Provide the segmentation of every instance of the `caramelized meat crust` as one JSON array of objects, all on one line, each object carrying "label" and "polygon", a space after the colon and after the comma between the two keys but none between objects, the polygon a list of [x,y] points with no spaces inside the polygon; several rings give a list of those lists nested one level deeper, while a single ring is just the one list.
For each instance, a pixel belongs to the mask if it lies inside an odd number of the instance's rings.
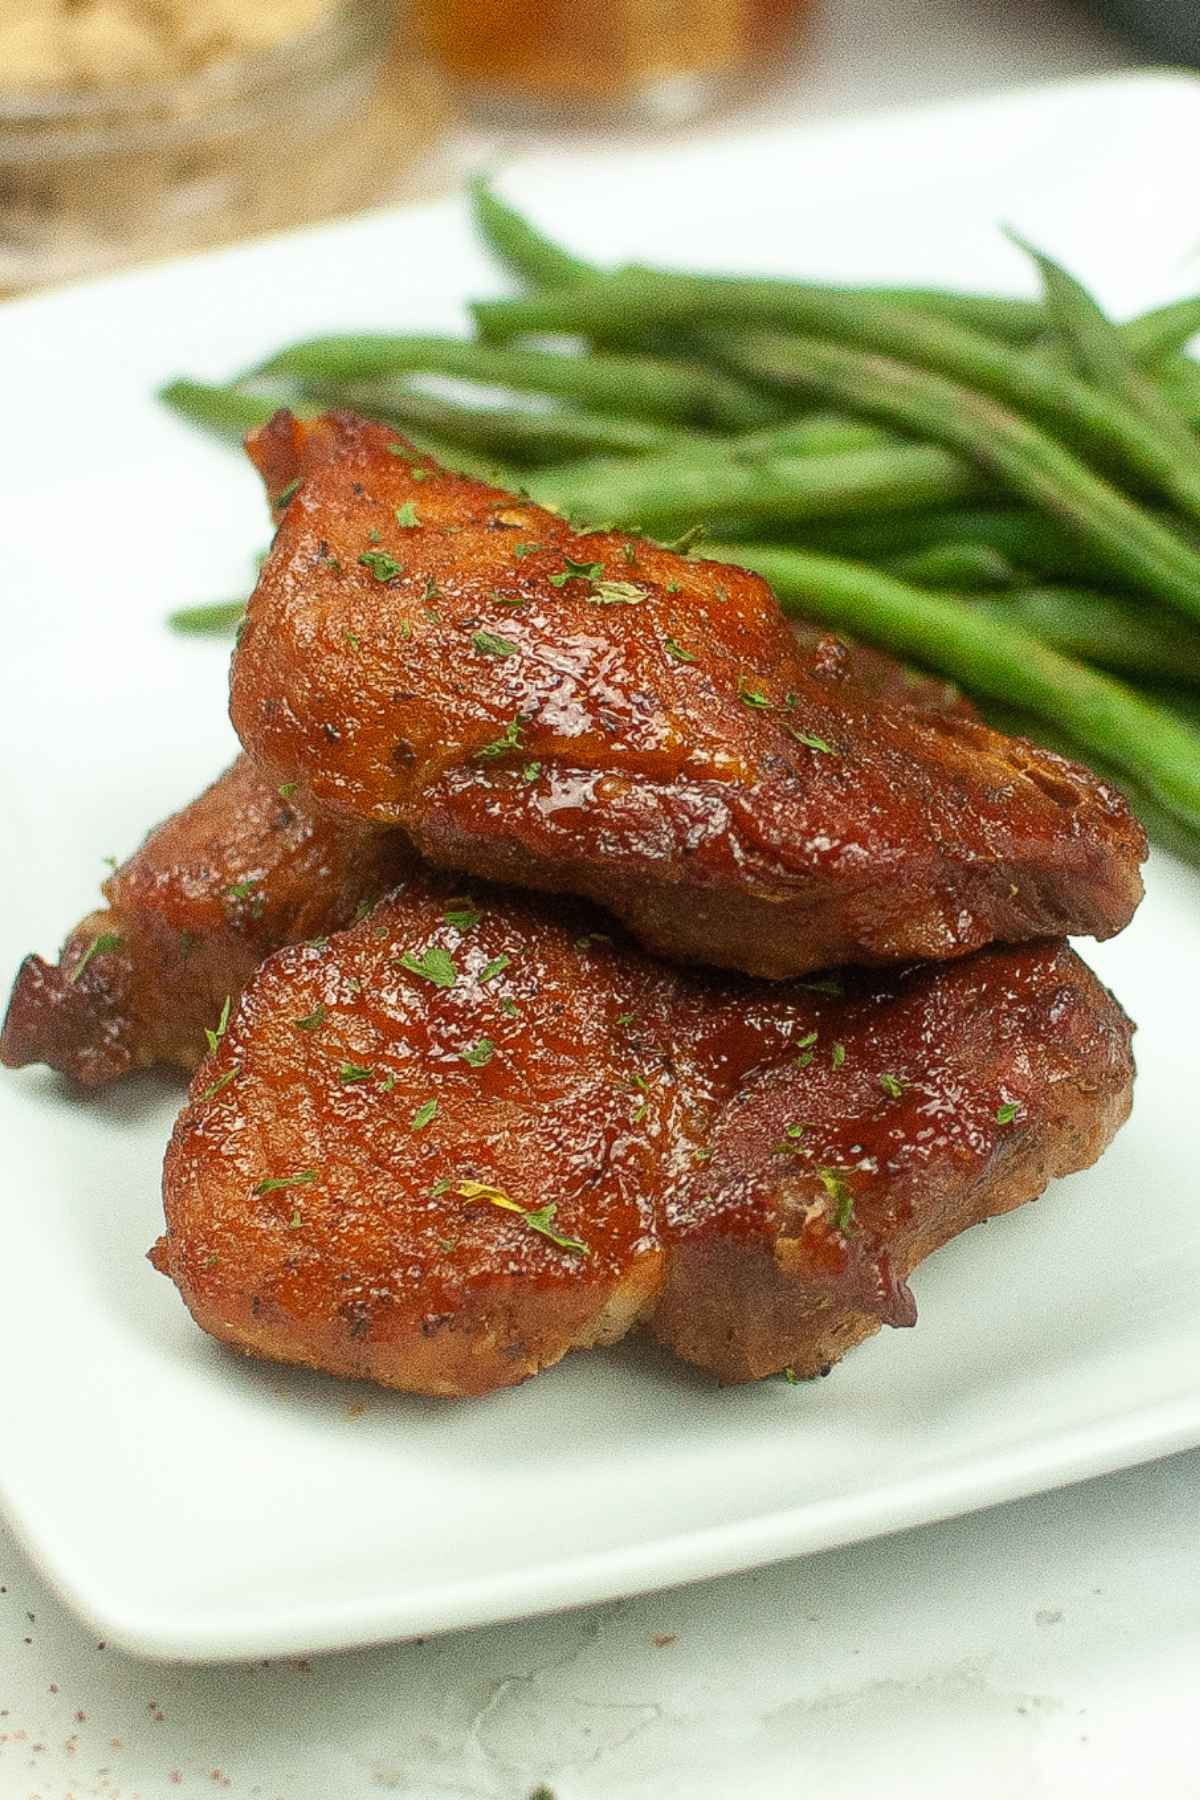
[{"label": "caramelized meat crust", "polygon": [[466,894],[415,876],[359,923],[322,946],[293,946],[270,957],[249,984],[218,1048],[197,1073],[164,1163],[165,1234],[152,1253],[204,1329],[247,1352],[435,1395],[474,1395],[519,1382],[573,1348],[615,1341],[641,1319],[685,1358],[733,1382],[784,1368],[815,1374],[882,1323],[912,1324],[915,1314],[905,1276],[925,1254],[968,1225],[1034,1197],[1051,1177],[1092,1162],[1127,1114],[1132,1076],[1129,1022],[1068,946],[1052,942],[989,950],[956,964],[771,987],[670,969],[598,930],[596,916],[494,891]]},{"label": "caramelized meat crust", "polygon": [[271,495],[287,497],[233,665],[231,714],[244,746],[276,780],[296,780],[318,805],[341,817],[402,827],[431,862],[529,887],[580,894],[606,905],[652,951],[779,979],[835,964],[954,958],[986,944],[1071,932],[1106,937],[1125,925],[1140,897],[1144,837],[1121,796],[1081,767],[975,721],[873,697],[801,653],[765,584],[756,576],[610,531],[574,532],[560,517],[490,486],[443,470],[382,427],[340,413],[304,425],[283,413],[250,441]]},{"label": "caramelized meat crust", "polygon": [[0,1062],[12,1068],[43,1061],[90,1088],[136,1069],[163,1062],[193,1069],[205,1051],[204,1028],[214,1026],[226,996],[236,996],[264,956],[282,944],[340,928],[394,883],[414,859],[402,836],[314,815],[285,798],[243,756],[195,801],[150,832],[140,848],[103,883],[108,906],[89,915],[68,936],[56,966],[33,954],[20,965],[0,1037]]}]

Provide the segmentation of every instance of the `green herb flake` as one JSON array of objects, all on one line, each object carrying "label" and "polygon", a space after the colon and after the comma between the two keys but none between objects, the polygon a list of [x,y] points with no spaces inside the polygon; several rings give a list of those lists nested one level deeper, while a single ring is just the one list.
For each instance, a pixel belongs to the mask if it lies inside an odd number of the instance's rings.
[{"label": "green herb flake", "polygon": [[297,1029],[308,1032],[317,1030],[324,1024],[327,1017],[327,1008],[322,1001],[312,1012],[305,1016],[292,1021]]},{"label": "green herb flake", "polygon": [[481,630],[474,633],[471,640],[472,644],[480,653],[499,658],[505,658],[518,654],[519,646],[507,639],[485,630]]},{"label": "green herb flake", "polygon": [[238,627],[245,617],[245,601],[237,601],[204,603],[174,610],[167,615],[166,623],[170,629],[180,633],[202,635],[209,634],[224,635]]},{"label": "green herb flake", "polygon": [[396,1087],[396,1076],[394,1072],[389,1072],[383,1079],[380,1085],[380,1092],[389,1093]]},{"label": "green herb flake", "polygon": [[357,652],[361,649],[361,641],[357,634],[347,628],[343,632],[344,639],[353,650]]},{"label": "green herb flake", "polygon": [[808,992],[835,997],[842,997],[844,993],[844,985],[841,980],[835,977],[824,977],[819,979],[797,980],[796,986]]},{"label": "green herb flake", "polygon": [[301,478],[297,477],[285,486],[275,497],[274,506],[276,510],[284,510],[299,490],[301,485]]},{"label": "green herb flake", "polygon": [[714,1150],[710,1147],[706,1146],[697,1147],[693,1152],[693,1160],[698,1163],[705,1163],[711,1160],[714,1154]]},{"label": "green herb flake", "polygon": [[487,1065],[495,1053],[495,1046],[488,1038],[481,1038],[476,1044],[460,1052],[460,1058],[473,1068],[479,1068]]},{"label": "green herb flake", "polygon": [[412,632],[411,623],[407,620],[403,620],[400,624],[399,629],[402,640],[407,641],[411,640]]},{"label": "green herb flake", "polygon": [[113,932],[103,932],[91,940],[80,959],[73,968],[68,978],[69,984],[76,984],[94,956],[116,949],[122,942],[121,934]]},{"label": "green herb flake", "polygon": [[277,793],[280,798],[286,801],[291,799],[297,791],[298,783],[293,781],[280,784],[277,789]]},{"label": "green herb flake", "polygon": [[199,1097],[199,1103],[206,1103],[233,1081],[240,1072],[240,1065],[236,1063],[210,1084]]},{"label": "green herb flake", "polygon": [[375,1072],[373,1068],[351,1062],[345,1062],[339,1067],[337,1078],[340,1084],[345,1085],[360,1083],[371,1080]]},{"label": "green herb flake", "polygon": [[425,588],[421,597],[423,603],[427,603],[435,599],[442,598],[444,594],[433,577],[428,577]]},{"label": "green herb flake", "polygon": [[633,566],[637,564],[638,558],[638,553],[636,544],[631,541],[628,541],[622,545],[622,555],[627,564]]},{"label": "green herb flake", "polygon": [[803,1037],[795,1040],[793,1047],[798,1050],[808,1049],[817,1042],[819,1032],[815,1029],[808,1031]]},{"label": "green herb flake", "polygon": [[603,565],[599,563],[576,563],[569,557],[564,556],[562,572],[548,576],[550,584],[562,588],[569,580],[576,579],[597,580],[603,575]]},{"label": "green herb flake", "polygon": [[522,782],[529,785],[536,781],[541,773],[542,765],[540,761],[531,761],[523,766],[521,772]]},{"label": "green herb flake", "polygon": [[664,641],[665,647],[668,653],[673,659],[683,663],[695,663],[697,659],[696,655],[678,642],[674,636],[667,636]]},{"label": "green herb flake", "polygon": [[440,988],[453,988],[458,978],[458,970],[453,958],[448,951],[438,946],[430,946],[419,956],[414,952],[404,952],[399,959],[400,966]]},{"label": "green herb flake", "polygon": [[794,1368],[789,1365],[784,1368],[783,1373],[786,1382],[790,1385],[797,1385],[799,1379]]},{"label": "green herb flake", "polygon": [[231,1006],[231,995],[226,995],[216,1028],[205,1028],[205,1035],[208,1046],[210,1052],[215,1052],[226,1031],[229,1021]]},{"label": "green herb flake", "polygon": [[365,551],[358,556],[357,561],[369,569],[376,580],[385,583],[391,582],[404,574],[404,566],[388,553],[381,551]]},{"label": "green herb flake", "polygon": [[265,1178],[257,1183],[252,1191],[256,1197],[269,1193],[315,1182],[318,1177],[316,1169],[308,1168],[287,1176]]},{"label": "green herb flake", "polygon": [[483,985],[492,980],[510,966],[512,960],[510,956],[502,953],[489,961],[481,971],[477,978],[479,985]]},{"label": "green herb flake", "polygon": [[238,901],[250,898],[254,893],[258,883],[256,878],[245,878],[227,886],[225,892],[229,898]]},{"label": "green herb flake", "polygon": [[498,1003],[502,1012],[509,1016],[519,1016],[519,1008],[515,1000],[508,996],[503,996]]},{"label": "green herb flake", "polygon": [[432,1121],[438,1113],[438,1101],[436,1097],[430,1097],[417,1107],[411,1117],[409,1124],[410,1131],[414,1133],[424,1130]]},{"label": "green herb flake", "polygon": [[636,584],[622,581],[598,581],[586,597],[588,604],[603,605],[637,605],[649,598],[648,590]]},{"label": "green herb flake", "polygon": [[530,554],[535,552],[542,548],[540,544],[532,542],[522,542],[512,545],[513,554],[517,559],[522,559]]},{"label": "green herb flake", "polygon": [[481,746],[473,752],[473,760],[485,760],[498,758],[522,747],[521,742],[522,721],[518,715],[510,722],[501,736]]},{"label": "green herb flake", "polygon": [[293,1213],[288,1222],[288,1230],[297,1230],[301,1228],[303,1222],[302,1213],[298,1207]]},{"label": "green herb flake", "polygon": [[842,1067],[846,1058],[846,1051],[844,1043],[836,1042],[831,1046],[831,1066],[835,1069]]},{"label": "green herb flake", "polygon": [[739,688],[739,698],[743,704],[756,709],[771,709],[772,703],[769,699],[760,689],[750,686],[743,682]]},{"label": "green herb flake", "polygon": [[549,1203],[537,1209],[526,1209],[501,1189],[471,1180],[459,1182],[454,1192],[470,1202],[484,1201],[520,1217],[525,1225],[557,1246],[574,1254],[586,1256],[591,1254],[590,1249],[578,1239],[566,1237],[556,1230],[553,1223],[557,1209],[556,1203]]},{"label": "green herb flake", "polygon": [[373,527],[368,532],[368,540],[373,544],[377,544],[381,542],[381,533],[378,528]]},{"label": "green herb flake", "polygon": [[675,581],[671,581],[666,584],[664,591],[668,594],[676,594],[680,592],[680,584]]},{"label": "green herb flake", "polygon": [[430,1190],[431,1197],[439,1197],[445,1194],[449,1190],[450,1184],[449,1179],[443,1177],[434,1182]]},{"label": "green herb flake", "polygon": [[900,1098],[904,1091],[903,1083],[892,1073],[882,1073],[879,1078],[880,1086],[888,1096],[894,1099]]},{"label": "green herb flake", "polygon": [[1019,1102],[1006,1102],[999,1106],[995,1114],[996,1123],[1006,1125],[1012,1122],[1019,1110]]},{"label": "green herb flake", "polygon": [[843,1175],[835,1169],[822,1167],[817,1172],[822,1185],[835,1206],[834,1224],[841,1233],[846,1231],[853,1217],[854,1201]]},{"label": "green herb flake", "polygon": [[409,501],[394,509],[394,516],[397,524],[402,528],[415,528],[419,526],[420,522],[413,503]]},{"label": "green herb flake", "polygon": [[706,526],[697,524],[689,528],[675,540],[662,542],[662,547],[681,555],[687,555],[706,534]]},{"label": "green herb flake", "polygon": [[784,727],[794,739],[812,750],[826,754],[833,755],[837,754],[833,746],[819,736],[789,724]]},{"label": "green herb flake", "polygon": [[448,903],[442,914],[446,924],[464,932],[472,929],[478,925],[483,915],[481,911],[465,900],[453,900]]}]

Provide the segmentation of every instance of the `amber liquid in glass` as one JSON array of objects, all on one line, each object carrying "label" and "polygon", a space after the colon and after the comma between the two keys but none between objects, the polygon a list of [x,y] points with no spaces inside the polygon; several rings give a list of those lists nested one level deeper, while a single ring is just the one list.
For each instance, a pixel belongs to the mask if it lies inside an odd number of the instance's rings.
[{"label": "amber liquid in glass", "polygon": [[594,113],[607,103],[641,104],[667,114],[700,109],[707,94],[778,53],[787,43],[810,0],[417,0],[414,10],[428,50],[445,72],[478,100],[565,112]]}]

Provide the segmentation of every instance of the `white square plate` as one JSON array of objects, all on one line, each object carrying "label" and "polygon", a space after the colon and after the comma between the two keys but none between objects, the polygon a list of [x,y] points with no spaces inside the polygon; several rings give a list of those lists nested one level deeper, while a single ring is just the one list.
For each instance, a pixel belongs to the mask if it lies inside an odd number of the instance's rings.
[{"label": "white square plate", "polygon": [[[881,1334],[821,1384],[719,1390],[644,1347],[576,1357],[525,1387],[477,1404],[433,1404],[241,1361],[202,1336],[143,1254],[159,1228],[158,1169],[178,1093],[154,1078],[81,1102],[42,1070],[0,1081],[1,1494],[12,1521],[48,1577],[107,1638],[145,1655],[215,1659],[354,1644],[492,1620],[712,1574],[948,1515],[1200,1442],[1200,1228],[1192,1126],[1200,1073],[1194,1001],[1200,957],[1200,886],[1191,872],[1160,856],[1134,928],[1091,958],[1140,1022],[1137,1112],[1100,1168],[1061,1184],[1044,1202],[957,1241],[918,1273],[919,1329]],[[464,296],[498,286],[458,200],[272,240],[16,304],[0,312],[5,398],[2,838],[10,871],[0,902],[0,970],[34,944],[45,950],[91,904],[102,861],[200,788],[232,752],[223,712],[225,648],[171,637],[161,623],[168,606],[243,591],[266,525],[257,483],[239,459],[166,415],[151,396],[177,370],[222,376],[301,332],[355,326],[458,327]],[[503,185],[586,252],[855,277],[1005,286],[1025,279],[996,222],[1004,218],[1060,253],[1124,311],[1196,285],[1194,173],[1200,161],[1200,87],[1182,76],[1115,79],[673,153],[646,151],[525,163]]]}]

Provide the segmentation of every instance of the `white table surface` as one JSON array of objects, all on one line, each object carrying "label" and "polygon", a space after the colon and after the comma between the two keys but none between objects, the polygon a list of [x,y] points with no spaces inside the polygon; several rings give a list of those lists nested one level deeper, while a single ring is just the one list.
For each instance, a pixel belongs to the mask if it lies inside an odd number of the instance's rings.
[{"label": "white table surface", "polygon": [[[178,1793],[247,1795],[267,1800],[360,1800],[390,1792],[427,1800],[524,1800],[544,1782],[559,1800],[778,1800],[812,1790],[826,1800],[1027,1797],[1200,1799],[1195,1712],[1200,1655],[1200,1452],[936,1527],[662,1595],[421,1643],[305,1661],[206,1670],[147,1667],[101,1645],[59,1605],[0,1527],[0,1795],[5,1800],[163,1800]],[[719,132],[1132,65],[1137,56],[1070,5],[1050,0],[829,0],[804,65],[748,108],[699,129]],[[514,140],[479,132],[462,145],[465,159]],[[103,1481],[103,1470],[79,1470],[80,1481]]]}]

